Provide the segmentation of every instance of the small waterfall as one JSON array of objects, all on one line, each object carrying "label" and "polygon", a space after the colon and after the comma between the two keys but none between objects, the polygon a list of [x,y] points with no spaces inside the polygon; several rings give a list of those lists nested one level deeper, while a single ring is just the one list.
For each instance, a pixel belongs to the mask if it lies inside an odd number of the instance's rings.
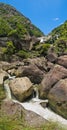
[{"label": "small waterfall", "polygon": [[33,91],[33,98],[34,98],[38,99],[39,97],[38,88],[36,86]]},{"label": "small waterfall", "polygon": [[8,84],[4,83],[4,86],[6,94],[6,99],[12,99],[11,94],[10,88],[9,88]]},{"label": "small waterfall", "polygon": [[36,87],[34,87],[33,94],[33,98],[28,102],[36,102],[38,104],[45,102],[43,103],[47,104],[48,103],[48,99],[44,100],[39,99],[39,95],[38,88]]},{"label": "small waterfall", "polygon": [[15,78],[17,76],[10,76],[8,73],[9,80],[11,80]]},{"label": "small waterfall", "polygon": [[8,84],[9,82],[9,80],[13,80],[16,76],[11,76],[8,74],[9,79],[8,77],[8,79],[4,81],[4,86],[6,94],[6,99],[12,99],[11,91]]},{"label": "small waterfall", "polygon": [[35,88],[36,94],[36,99],[40,98],[39,97],[39,95],[38,88]]}]

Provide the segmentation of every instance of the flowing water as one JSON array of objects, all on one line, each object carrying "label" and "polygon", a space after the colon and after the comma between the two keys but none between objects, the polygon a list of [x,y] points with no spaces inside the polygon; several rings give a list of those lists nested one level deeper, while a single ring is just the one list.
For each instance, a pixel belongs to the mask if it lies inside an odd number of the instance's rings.
[{"label": "flowing water", "polygon": [[35,89],[36,93],[36,97],[32,96],[34,97],[29,101],[25,102],[22,103],[16,100],[12,99],[11,93],[10,88],[9,90],[8,82],[7,85],[5,81],[4,84],[4,85],[6,92],[7,98],[10,99],[14,100],[12,101],[19,104],[22,106],[27,110],[33,111],[34,112],[45,119],[49,121],[52,121],[57,122],[66,126],[67,128],[67,120],[55,113],[48,108],[47,107],[43,108],[40,103],[48,103],[48,100],[42,100],[38,98],[38,91],[39,90]]}]

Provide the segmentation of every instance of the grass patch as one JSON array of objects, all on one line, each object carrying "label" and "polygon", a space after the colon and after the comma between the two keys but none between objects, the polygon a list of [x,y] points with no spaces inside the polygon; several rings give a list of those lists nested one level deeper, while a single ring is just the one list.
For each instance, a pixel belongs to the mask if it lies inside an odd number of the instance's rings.
[{"label": "grass patch", "polygon": [[37,128],[28,126],[28,124],[27,126],[23,120],[16,119],[18,120],[16,120],[10,119],[6,117],[0,117],[0,130],[66,130],[66,129],[56,123],[50,122],[51,123],[46,123],[46,124],[42,126]]},{"label": "grass patch", "polygon": [[1,105],[1,101],[6,97],[4,89],[2,85],[0,85],[0,103]]}]

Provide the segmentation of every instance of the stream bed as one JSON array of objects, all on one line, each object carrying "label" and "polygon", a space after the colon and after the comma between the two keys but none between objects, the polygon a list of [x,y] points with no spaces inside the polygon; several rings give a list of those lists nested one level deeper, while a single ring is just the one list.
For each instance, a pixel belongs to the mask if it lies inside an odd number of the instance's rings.
[{"label": "stream bed", "polygon": [[7,83],[8,79],[7,81],[4,82],[4,86],[6,93],[6,98],[9,99],[10,99],[14,102],[19,104],[25,108],[23,109],[29,110],[33,112],[34,112],[48,121],[58,122],[59,124],[63,124],[62,125],[67,127],[67,120],[57,114],[47,107],[43,108],[41,104],[42,103],[43,103],[47,104],[48,102],[48,100],[42,100],[38,98],[38,92],[36,88],[36,97],[32,96],[34,97],[28,101],[24,102],[22,102],[22,103],[12,98],[11,92],[9,86],[8,85],[8,81]]}]

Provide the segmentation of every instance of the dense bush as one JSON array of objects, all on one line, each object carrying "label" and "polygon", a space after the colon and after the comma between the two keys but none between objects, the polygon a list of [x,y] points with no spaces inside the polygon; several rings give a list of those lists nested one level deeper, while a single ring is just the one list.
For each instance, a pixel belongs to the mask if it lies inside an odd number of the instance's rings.
[{"label": "dense bush", "polygon": [[8,34],[11,30],[11,28],[6,20],[2,18],[0,18],[0,37],[4,37],[8,35]]},{"label": "dense bush", "polygon": [[42,43],[44,44],[39,43],[38,44],[34,46],[34,50],[38,51],[40,55],[44,55],[45,56],[47,54],[48,50],[49,49],[51,44],[47,43]]},{"label": "dense bush", "polygon": [[28,58],[29,57],[29,53],[28,52],[24,50],[19,50],[21,51],[18,51],[17,55],[24,59],[24,58]]},{"label": "dense bush", "polygon": [[55,50],[55,52],[60,55],[61,54],[62,54],[66,52],[67,52],[67,40],[63,39],[58,39],[54,44],[55,48],[54,46]]},{"label": "dense bush", "polygon": [[6,43],[7,47],[3,48],[3,53],[10,55],[14,53],[15,52],[15,48],[12,41],[10,41]]},{"label": "dense bush", "polygon": [[40,53],[44,55],[46,55],[48,51],[49,47],[50,49],[50,44],[46,43],[42,45]]}]

